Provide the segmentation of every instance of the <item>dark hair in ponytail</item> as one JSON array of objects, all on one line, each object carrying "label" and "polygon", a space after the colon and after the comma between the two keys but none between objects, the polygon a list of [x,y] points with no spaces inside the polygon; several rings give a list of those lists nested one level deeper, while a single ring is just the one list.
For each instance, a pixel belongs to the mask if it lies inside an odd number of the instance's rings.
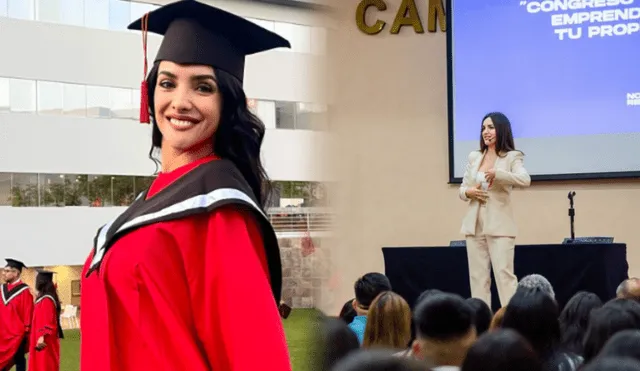
[{"label": "dark hair in ponytail", "polygon": [[[248,109],[246,96],[240,81],[225,71],[214,69],[217,79],[218,86],[222,99],[222,111],[219,125],[212,139],[214,151],[220,157],[232,161],[239,170],[251,188],[259,204],[264,208],[271,193],[270,182],[260,158],[260,152],[265,132],[265,127],[261,120]],[[162,135],[158,128],[155,120],[154,99],[154,93],[157,81],[159,63],[155,63],[150,71],[147,81],[149,90],[148,97],[152,127],[152,146],[148,156],[159,166],[159,162],[154,154],[160,149],[162,140]]]}]

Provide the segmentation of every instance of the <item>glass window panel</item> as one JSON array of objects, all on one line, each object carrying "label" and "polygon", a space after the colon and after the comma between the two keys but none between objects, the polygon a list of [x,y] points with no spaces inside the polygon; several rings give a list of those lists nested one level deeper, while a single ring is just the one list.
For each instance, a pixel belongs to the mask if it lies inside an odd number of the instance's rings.
[{"label": "glass window panel", "polygon": [[273,21],[264,20],[260,19],[252,18],[246,18],[247,20],[256,24],[264,28],[273,32],[275,31],[275,22]]},{"label": "glass window panel", "polygon": [[0,206],[11,206],[11,197],[12,177],[12,173],[0,173]]},{"label": "glass window panel", "polygon": [[36,0],[36,20],[45,22],[49,22],[58,23],[60,20],[60,0]]},{"label": "glass window panel", "polygon": [[10,109],[10,87],[9,80],[5,78],[0,78],[0,112],[8,112]]},{"label": "glass window panel", "polygon": [[0,17],[9,15],[8,14],[8,0],[0,0]]},{"label": "glass window panel", "polygon": [[73,116],[78,116],[83,117],[87,116],[87,97],[86,88],[84,85],[70,84],[63,84],[63,114]]},{"label": "glass window panel", "polygon": [[109,0],[109,29],[122,31],[126,30],[129,23],[130,23],[131,12],[130,1],[113,0]]},{"label": "glass window panel", "polygon": [[276,33],[285,38],[291,43],[291,51],[301,53],[311,53],[311,28],[308,26],[299,25],[281,22],[275,22],[275,33]]},{"label": "glass window panel", "polygon": [[296,108],[295,103],[291,102],[275,102],[276,122],[276,127],[279,129],[293,129],[296,127],[295,122],[296,117],[295,112]]},{"label": "glass window panel", "polygon": [[110,102],[111,116],[115,118],[131,118],[133,109],[132,96],[131,89],[110,88]]},{"label": "glass window panel", "polygon": [[10,79],[9,100],[11,112],[24,112],[35,113],[36,109],[36,82],[30,80]]},{"label": "glass window panel", "polygon": [[40,174],[39,178],[41,206],[65,206],[65,174]]},{"label": "glass window panel", "polygon": [[327,107],[324,105],[309,103],[297,103],[296,116],[296,129],[311,130],[322,130],[326,129],[327,111]]},{"label": "glass window panel", "polygon": [[84,17],[86,27],[100,29],[108,29],[109,25],[109,0],[85,0]]},{"label": "glass window panel", "polygon": [[85,0],[60,0],[60,22],[64,24],[78,26],[84,26],[84,12]]},{"label": "glass window panel", "polygon": [[12,18],[28,20],[34,20],[35,12],[35,0],[8,0],[8,16]]},{"label": "glass window panel", "polygon": [[110,88],[104,87],[90,86],[86,86],[87,106],[87,117],[94,117],[107,118],[111,116],[110,109]]},{"label": "glass window panel", "polygon": [[311,53],[318,55],[326,55],[327,39],[327,31],[325,28],[317,27],[311,27]]},{"label": "glass window panel", "polygon": [[272,129],[277,127],[276,120],[276,109],[275,102],[271,101],[257,101],[256,108],[256,114],[264,124],[266,128],[272,128]]},{"label": "glass window panel", "polygon": [[137,120],[140,118],[140,112],[141,94],[141,90],[139,89],[135,89],[131,91],[132,110],[131,115],[129,118]]},{"label": "glass window panel", "polygon": [[13,174],[12,191],[12,206],[18,207],[19,206],[38,206],[40,203],[40,190],[38,186],[38,174]]},{"label": "glass window panel", "polygon": [[63,111],[63,83],[39,81],[37,83],[37,109],[40,114],[47,114],[60,115]]},{"label": "glass window panel", "polygon": [[[129,21],[132,22],[142,17],[145,13],[150,12],[158,8],[158,6],[153,4],[134,2],[130,2],[130,16]],[[137,32],[139,31],[134,31]]]}]

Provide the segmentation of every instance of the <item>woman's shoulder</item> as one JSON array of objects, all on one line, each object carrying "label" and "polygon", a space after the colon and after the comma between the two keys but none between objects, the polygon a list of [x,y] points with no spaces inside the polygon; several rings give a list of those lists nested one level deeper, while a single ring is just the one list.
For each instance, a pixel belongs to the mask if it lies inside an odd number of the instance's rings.
[{"label": "woman's shoulder", "polygon": [[471,161],[478,158],[478,157],[482,156],[483,152],[480,150],[474,150],[469,153],[468,158]]},{"label": "woman's shoulder", "polygon": [[515,159],[519,157],[521,158],[524,157],[524,152],[523,152],[520,150],[513,150],[506,152],[506,157],[508,157],[510,159]]}]

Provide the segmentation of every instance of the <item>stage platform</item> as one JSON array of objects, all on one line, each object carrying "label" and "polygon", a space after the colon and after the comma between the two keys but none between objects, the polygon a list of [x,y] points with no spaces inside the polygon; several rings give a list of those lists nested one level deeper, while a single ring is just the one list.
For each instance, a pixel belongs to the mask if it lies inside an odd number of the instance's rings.
[{"label": "stage platform", "polygon": [[[626,244],[621,243],[603,244],[577,244],[537,245],[517,245],[515,252],[515,272],[518,278],[535,273],[545,276],[553,285],[557,301],[561,308],[577,291],[584,290],[594,292],[604,301],[614,298],[617,286],[628,277],[628,265],[626,257]],[[394,291],[401,295],[412,305],[420,293],[427,289],[438,289],[459,294],[466,298],[470,296],[469,279],[466,246],[455,247],[383,247],[385,274],[389,277]],[[495,282],[492,277],[492,303],[495,311],[500,307]]]}]

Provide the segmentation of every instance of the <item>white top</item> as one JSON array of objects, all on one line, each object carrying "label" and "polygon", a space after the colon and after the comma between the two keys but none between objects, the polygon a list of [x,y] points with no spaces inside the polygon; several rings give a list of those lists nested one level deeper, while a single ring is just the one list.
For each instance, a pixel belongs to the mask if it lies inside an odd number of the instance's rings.
[{"label": "white top", "polygon": [[483,172],[478,171],[476,174],[475,181],[477,184],[481,184],[482,189],[486,191],[488,190],[489,183],[485,181],[485,173]]}]

